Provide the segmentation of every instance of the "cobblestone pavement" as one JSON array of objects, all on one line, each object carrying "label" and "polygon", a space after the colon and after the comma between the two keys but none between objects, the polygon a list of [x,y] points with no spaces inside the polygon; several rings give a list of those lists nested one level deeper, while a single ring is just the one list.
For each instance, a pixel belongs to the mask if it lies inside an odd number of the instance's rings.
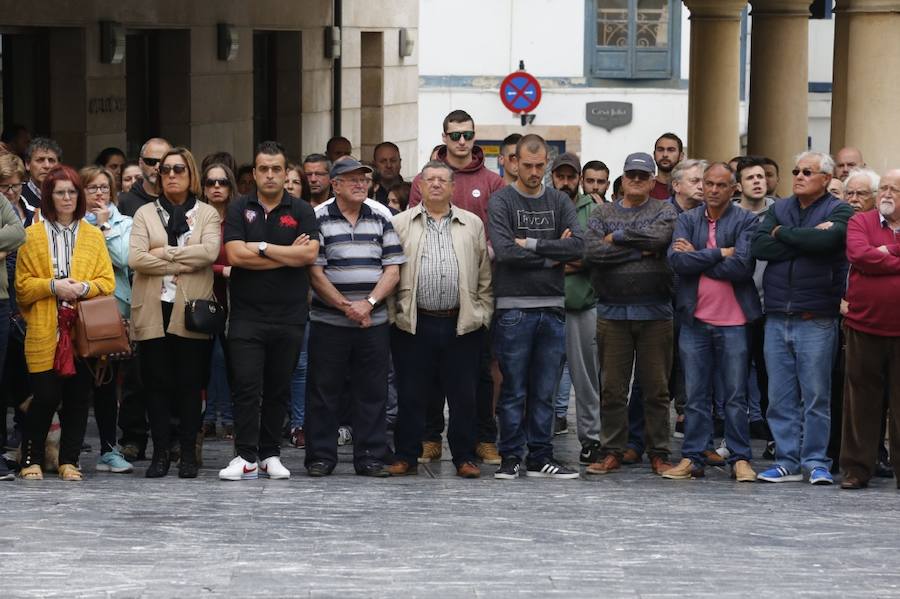
[{"label": "cobblestone pavement", "polygon": [[[0,597],[417,597],[788,597],[792,596],[877,597],[900,596],[900,495],[893,480],[878,479],[867,491],[851,492],[796,483],[775,485],[733,483],[723,469],[708,469],[705,481],[668,481],[652,475],[646,463],[613,475],[572,481],[537,479],[494,481],[490,466],[481,480],[457,479],[445,446],[443,462],[420,468],[420,476],[377,480],[354,476],[347,447],[334,477],[309,479],[302,468],[303,450],[285,449],[284,462],[295,474],[290,481],[220,482],[215,475],[231,456],[227,441],[207,442],[201,476],[196,480],[179,480],[173,472],[164,480],[142,478],[147,462],[140,462],[135,476],[93,473],[96,452],[83,455],[87,477],[83,483],[64,483],[50,476],[45,481],[1,483]],[[578,444],[571,433],[555,437],[558,456],[576,465]]]}]

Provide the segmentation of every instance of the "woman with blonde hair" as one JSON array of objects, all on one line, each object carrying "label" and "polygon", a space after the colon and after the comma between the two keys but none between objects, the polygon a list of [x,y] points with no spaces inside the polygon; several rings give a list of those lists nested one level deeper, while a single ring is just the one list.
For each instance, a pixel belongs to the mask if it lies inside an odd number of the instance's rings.
[{"label": "woman with blonde hair", "polygon": [[199,472],[195,444],[201,425],[202,404],[201,393],[209,378],[210,334],[188,330],[185,319],[185,303],[195,300],[213,300],[213,263],[219,253],[221,241],[221,221],[215,208],[199,200],[201,189],[200,177],[193,156],[187,149],[178,147],[163,154],[159,168],[160,194],[156,201],[144,205],[136,211],[130,241],[129,265],[134,271],[131,315],[143,380],[147,391],[147,406],[154,449],[151,463],[144,475],[149,478],[164,477],[168,472],[170,461],[170,417],[173,409],[179,418],[178,437],[180,444],[179,478],[195,478]]}]

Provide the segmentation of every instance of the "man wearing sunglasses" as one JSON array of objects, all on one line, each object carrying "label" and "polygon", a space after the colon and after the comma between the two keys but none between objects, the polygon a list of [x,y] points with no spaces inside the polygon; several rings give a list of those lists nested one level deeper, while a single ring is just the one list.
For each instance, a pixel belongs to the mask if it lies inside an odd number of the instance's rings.
[{"label": "man wearing sunglasses", "polygon": [[826,192],[836,165],[831,157],[824,153],[804,152],[797,157],[793,171],[793,195],[775,203],[769,208],[754,237],[752,251],[754,258],[768,261],[763,280],[766,313],[764,354],[769,376],[768,422],[776,445],[776,464],[757,478],[769,482],[801,481],[805,471],[813,485],[830,485],[834,483],[830,472],[832,461],[827,455],[830,430],[831,368],[837,348],[839,306],[846,285],[848,266],[845,250],[847,223],[853,212],[852,207]]},{"label": "man wearing sunglasses", "polygon": [[646,153],[633,153],[626,158],[622,181],[623,199],[595,206],[585,237],[585,265],[591,268],[591,275],[598,302],[597,340],[601,375],[601,460],[587,465],[586,474],[606,474],[620,470],[628,440],[628,395],[633,368],[644,397],[645,439],[653,473],[660,474],[669,469],[669,381],[673,357],[673,275],[666,258],[677,215],[671,202],[651,201],[655,169],[654,158]]},{"label": "man wearing sunglasses", "polygon": [[[487,213],[488,201],[492,194],[506,185],[503,179],[484,165],[484,151],[475,144],[475,127],[473,118],[464,110],[454,110],[446,116],[443,122],[443,145],[439,147],[436,159],[448,165],[453,171],[454,186],[451,203],[480,217],[487,229]],[[486,339],[482,352],[482,362],[478,394],[478,443],[476,450],[478,457],[488,464],[499,464],[501,460],[496,448],[497,430],[493,407],[493,384],[491,373],[490,347]],[[442,446],[440,441],[443,428],[443,398],[436,392],[428,411],[424,450],[421,460],[427,462],[440,458]],[[422,202],[421,177],[417,175],[413,180],[409,201],[409,209],[416,206]]]},{"label": "man wearing sunglasses", "polygon": [[137,210],[145,204],[155,201],[159,193],[159,161],[171,147],[168,141],[162,138],[151,138],[145,142],[141,149],[140,156],[138,164],[142,174],[142,181],[135,183],[130,191],[119,195],[118,205],[119,211],[126,216],[133,217]]}]

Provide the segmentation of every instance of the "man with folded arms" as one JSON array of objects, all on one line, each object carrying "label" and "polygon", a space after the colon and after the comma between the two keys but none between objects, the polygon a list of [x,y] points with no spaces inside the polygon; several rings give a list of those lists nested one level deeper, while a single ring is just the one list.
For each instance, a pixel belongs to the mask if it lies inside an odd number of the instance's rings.
[{"label": "man with folded arms", "polygon": [[900,168],[886,172],[881,180],[876,201],[877,210],[858,213],[850,219],[847,232],[847,254],[851,267],[847,292],[848,312],[844,315],[846,347],[846,359],[840,468],[843,475],[842,489],[864,489],[873,475],[883,434],[881,427],[882,402],[887,389],[890,408],[890,441],[894,472],[900,489],[900,376],[900,313],[897,309],[897,299],[900,295]]}]

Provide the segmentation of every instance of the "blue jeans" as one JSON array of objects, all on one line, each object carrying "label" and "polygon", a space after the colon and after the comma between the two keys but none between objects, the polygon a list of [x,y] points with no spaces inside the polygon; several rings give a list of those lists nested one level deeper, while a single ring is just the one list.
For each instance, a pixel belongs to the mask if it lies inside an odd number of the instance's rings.
[{"label": "blue jeans", "polygon": [[572,386],[572,379],[564,357],[562,372],[557,389],[555,400],[554,409],[556,417],[566,417],[568,410],[570,397]]},{"label": "blue jeans", "polygon": [[565,354],[565,315],[548,310],[529,310],[507,309],[497,311],[493,328],[493,347],[503,378],[497,409],[499,432],[498,451],[505,458],[514,457],[523,459],[527,444],[529,461],[541,461],[553,457],[552,439],[553,435],[554,398]]},{"label": "blue jeans", "polygon": [[831,369],[837,349],[838,323],[836,318],[815,318],[806,320],[800,317],[780,314],[768,314],[765,326],[764,350],[769,379],[769,403],[767,418],[776,446],[776,462],[794,473],[819,467],[830,469],[832,461],[826,455],[830,432]]},{"label": "blue jeans", "polygon": [[232,401],[228,379],[228,374],[223,346],[223,340],[222,336],[216,336],[213,343],[210,366],[210,375],[207,387],[207,401],[204,422],[216,423],[217,415],[221,417],[221,422],[224,426],[233,424]]},{"label": "blue jeans", "polygon": [[715,398],[721,397],[724,412],[726,445],[731,453],[729,463],[741,460],[750,460],[748,401],[746,392],[748,371],[748,356],[749,350],[746,326],[715,326],[696,320],[692,324],[684,323],[681,327],[679,342],[681,359],[684,366],[686,395],[684,437],[681,455],[700,465],[704,463],[703,453],[708,447],[713,431],[713,404],[709,389],[716,388]]},{"label": "blue jeans", "polygon": [[311,327],[306,326],[301,352],[291,380],[291,391],[290,424],[291,428],[301,428],[304,426],[305,414],[306,392],[309,336]]}]

